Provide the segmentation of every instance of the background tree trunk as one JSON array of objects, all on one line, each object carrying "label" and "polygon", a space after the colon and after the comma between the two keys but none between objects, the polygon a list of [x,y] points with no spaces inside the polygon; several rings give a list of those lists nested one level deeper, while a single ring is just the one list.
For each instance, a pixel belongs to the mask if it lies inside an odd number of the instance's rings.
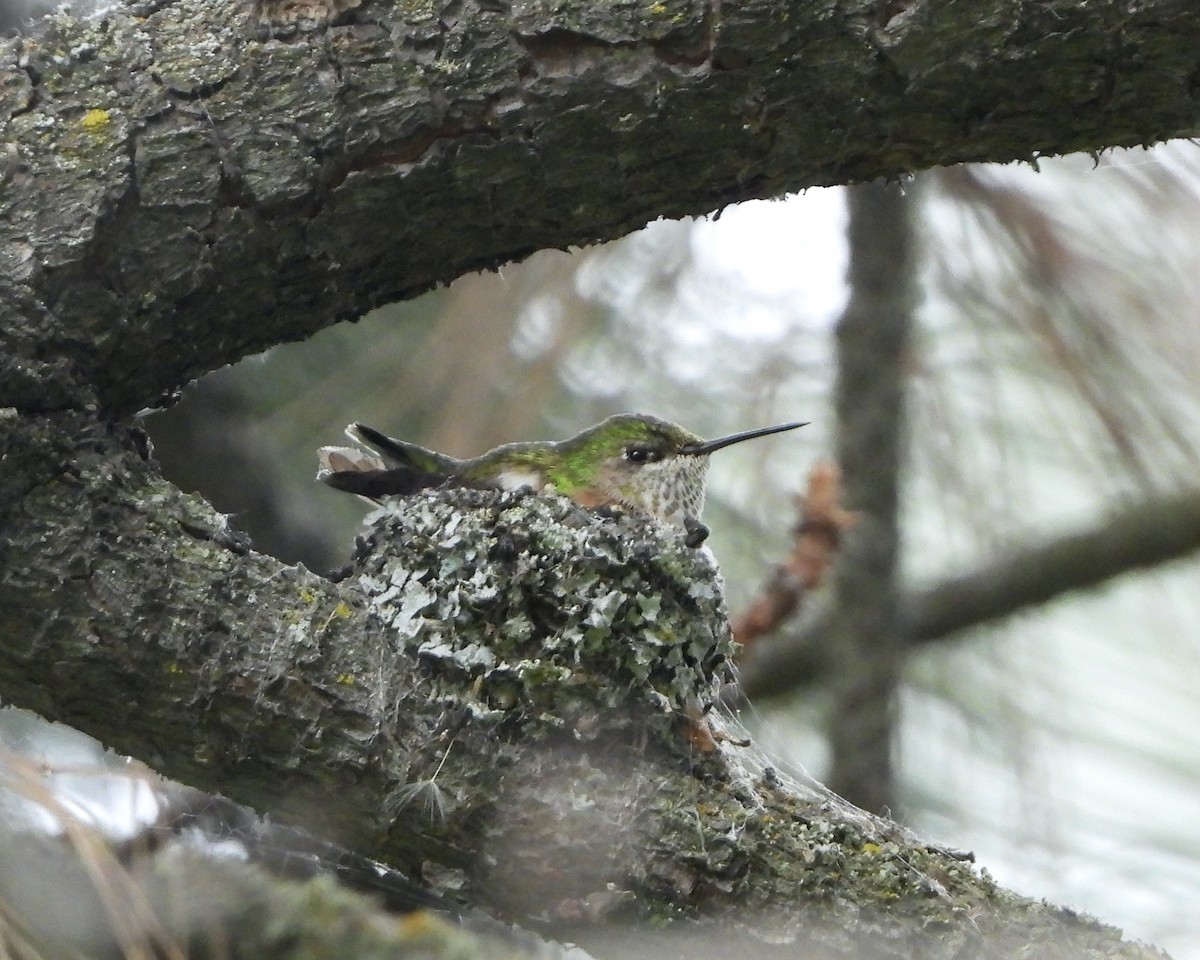
[{"label": "background tree trunk", "polygon": [[891,757],[897,688],[908,645],[896,615],[899,544],[898,504],[905,431],[906,354],[912,321],[914,242],[908,202],[898,185],[873,184],[858,187],[850,193],[850,300],[837,328],[838,358],[838,460],[845,478],[845,507],[859,515],[834,568],[833,584],[835,598],[827,635],[830,661],[836,665],[829,730],[833,757],[829,779],[831,788],[863,808],[882,813],[894,807],[894,779]]}]

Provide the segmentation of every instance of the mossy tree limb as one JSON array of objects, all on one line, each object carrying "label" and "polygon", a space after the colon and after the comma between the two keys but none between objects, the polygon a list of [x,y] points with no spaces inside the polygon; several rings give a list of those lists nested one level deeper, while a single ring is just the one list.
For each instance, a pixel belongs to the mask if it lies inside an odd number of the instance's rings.
[{"label": "mossy tree limb", "polygon": [[796,4],[759,0],[732,4],[661,0],[617,4],[371,0],[133,0],[92,21],[53,18],[38,36],[0,41],[0,121],[4,122],[0,206],[0,404],[42,411],[95,401],[115,413],[133,413],[217,366],[479,268],[501,264],[539,249],[618,237],[657,217],[707,213],[735,200],[826,184],[859,181],[967,160],[1009,160],[1195,135],[1200,126],[1196,58],[1200,29],[1190,0],[927,3],[888,6],[869,0]]},{"label": "mossy tree limb", "polygon": [[725,743],[716,754],[699,754],[686,738],[685,709],[708,693],[730,643],[718,578],[711,561],[670,532],[631,517],[595,515],[561,499],[479,492],[414,497],[379,518],[348,578],[336,584],[249,552],[219,515],[158,479],[136,432],[95,424],[85,414],[65,413],[5,424],[7,481],[25,477],[19,505],[5,514],[6,551],[0,562],[0,683],[7,700],[80,727],[196,786],[225,793],[426,878],[513,919],[549,921],[558,935],[597,944],[634,921],[670,922],[684,956],[689,934],[761,945],[764,955],[852,956],[882,937],[897,956],[1005,955],[1019,942],[1050,956],[1149,956],[1108,927],[1006,893],[959,858],[850,807],[815,786],[781,780],[754,750]]}]

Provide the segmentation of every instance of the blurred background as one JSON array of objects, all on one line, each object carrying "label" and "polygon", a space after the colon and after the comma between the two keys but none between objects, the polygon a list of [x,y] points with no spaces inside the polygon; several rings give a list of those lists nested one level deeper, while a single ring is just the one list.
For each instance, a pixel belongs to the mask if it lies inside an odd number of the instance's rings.
[{"label": "blurred background", "polygon": [[[255,357],[191,385],[177,406],[144,419],[167,477],[211,500],[265,552],[323,573],[345,564],[365,506],[313,481],[316,447],[338,442],[351,419],[463,457],[514,439],[562,438],[617,411],[651,411],[708,437],[795,418],[813,421],[801,431],[733,447],[714,455],[706,516],[736,622],[786,561],[811,467],[836,462],[844,475],[843,507],[860,513],[822,586],[805,592],[757,650],[798,664],[785,683],[765,684],[748,661],[746,721],[758,742],[780,759],[947,845],[975,851],[980,864],[1008,887],[1092,913],[1187,960],[1200,960],[1200,696],[1200,564],[1185,544],[1129,559],[1129,524],[1171,528],[1171,511],[1200,486],[1200,148],[1189,142],[1143,150],[1067,157],[1029,166],[967,166],[925,173],[902,184],[814,190],[781,201],[745,203],[706,220],[655,223],[621,241],[581,251],[550,251]],[[120,764],[71,732],[4,710],[0,740],[39,759],[80,809],[145,805],[140,787],[118,796],[94,773],[97,763]],[[1005,562],[1033,569],[1043,599],[1009,590],[1010,600],[913,639],[913,600],[948,581],[988,581]],[[1086,558],[1037,552],[1078,531],[1091,531]],[[1073,563],[1099,554],[1115,576],[1079,575]]]}]

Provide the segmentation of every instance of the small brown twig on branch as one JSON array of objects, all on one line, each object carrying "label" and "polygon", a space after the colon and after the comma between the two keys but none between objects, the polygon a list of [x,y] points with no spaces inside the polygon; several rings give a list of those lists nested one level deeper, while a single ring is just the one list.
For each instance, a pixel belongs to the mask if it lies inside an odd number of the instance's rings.
[{"label": "small brown twig on branch", "polygon": [[746,610],[733,624],[734,635],[740,645],[740,657],[744,658],[758,640],[775,629],[798,610],[805,594],[819,588],[825,579],[839,548],[843,534],[853,526],[857,518],[855,514],[840,507],[841,479],[839,467],[831,460],[816,462],[809,474],[807,491],[795,499],[800,519],[794,530],[793,548],[787,558],[776,566],[766,585]]}]

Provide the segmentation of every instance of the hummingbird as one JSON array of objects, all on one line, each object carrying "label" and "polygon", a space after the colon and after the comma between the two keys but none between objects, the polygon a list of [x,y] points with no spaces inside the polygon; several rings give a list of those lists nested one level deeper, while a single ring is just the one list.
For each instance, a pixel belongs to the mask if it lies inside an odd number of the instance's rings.
[{"label": "hummingbird", "polygon": [[403,440],[391,438],[363,424],[354,422],[345,429],[348,437],[375,452],[346,447],[322,447],[318,452],[320,467],[316,478],[335,488],[376,500],[387,496],[412,494],[422,489],[441,486],[542,491],[548,487],[587,508],[612,506],[657,519],[684,529],[688,546],[700,546],[709,532],[699,521],[704,502],[709,456],[717,450],[753,438],[796,429],[807,423],[791,422],[706,440],[674,423],[645,414],[617,414],[562,441],[509,442],[471,459],[457,459]]}]

